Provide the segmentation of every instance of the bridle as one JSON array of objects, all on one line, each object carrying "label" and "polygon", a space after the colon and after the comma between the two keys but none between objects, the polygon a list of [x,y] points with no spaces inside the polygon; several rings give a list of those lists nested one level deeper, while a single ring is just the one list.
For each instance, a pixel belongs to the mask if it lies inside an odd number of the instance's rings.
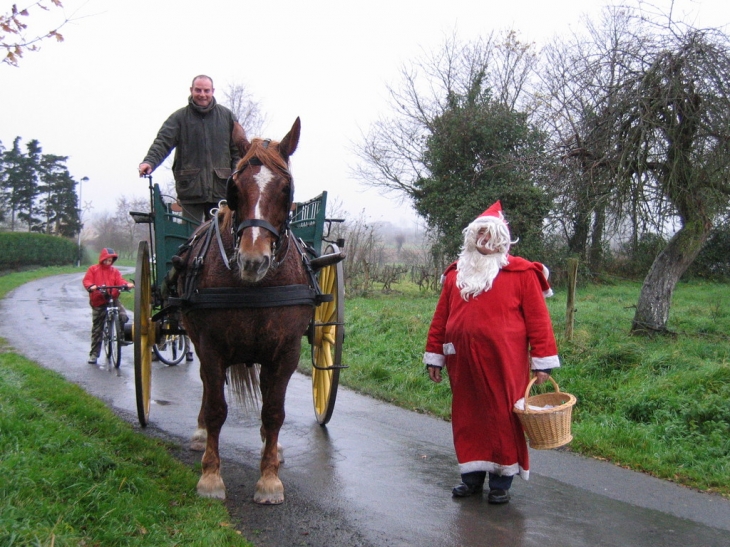
[{"label": "bridle", "polygon": [[[238,249],[243,232],[248,228],[255,227],[260,227],[270,232],[275,236],[275,240],[272,246],[272,265],[275,267],[285,259],[286,253],[282,258],[277,258],[281,251],[284,241],[288,241],[288,237],[290,229],[291,209],[293,204],[294,192],[291,174],[288,169],[276,169],[289,180],[289,193],[286,217],[279,230],[266,220],[257,218],[245,219],[236,225],[236,212],[233,208],[231,211],[232,217],[231,229],[234,240],[234,248]],[[235,184],[234,176],[244,171],[247,167],[256,166],[263,166],[264,164],[258,157],[254,156],[243,165],[240,168],[233,172],[227,181],[227,185],[231,184]],[[268,139],[262,142],[265,149],[269,146],[270,140]],[[285,251],[288,252],[289,247],[287,244]]]}]

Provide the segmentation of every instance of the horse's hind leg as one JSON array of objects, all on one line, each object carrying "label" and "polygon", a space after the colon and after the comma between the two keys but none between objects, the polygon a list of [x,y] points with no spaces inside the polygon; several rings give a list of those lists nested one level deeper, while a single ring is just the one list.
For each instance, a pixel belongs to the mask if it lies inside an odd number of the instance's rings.
[{"label": "horse's hind leg", "polygon": [[200,496],[225,499],[225,486],[220,474],[219,439],[220,432],[227,415],[227,405],[224,395],[224,372],[216,365],[215,370],[211,372],[209,367],[204,366],[201,357],[201,376],[205,385],[203,403],[201,413],[204,417],[206,436],[205,451],[202,460],[202,475],[197,485],[197,491]]}]

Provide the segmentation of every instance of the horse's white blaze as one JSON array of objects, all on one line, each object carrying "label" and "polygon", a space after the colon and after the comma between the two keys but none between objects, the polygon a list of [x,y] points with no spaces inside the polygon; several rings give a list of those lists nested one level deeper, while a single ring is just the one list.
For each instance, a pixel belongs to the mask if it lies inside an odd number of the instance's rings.
[{"label": "horse's white blaze", "polygon": [[[266,190],[267,187],[274,178],[274,173],[265,166],[262,166],[259,172],[254,177],[255,180],[259,189],[259,196],[255,208],[254,218],[258,219],[262,219],[262,213],[260,207],[260,199]],[[258,227],[252,227],[252,236],[253,244],[255,245],[258,239],[262,234],[262,228]]]}]

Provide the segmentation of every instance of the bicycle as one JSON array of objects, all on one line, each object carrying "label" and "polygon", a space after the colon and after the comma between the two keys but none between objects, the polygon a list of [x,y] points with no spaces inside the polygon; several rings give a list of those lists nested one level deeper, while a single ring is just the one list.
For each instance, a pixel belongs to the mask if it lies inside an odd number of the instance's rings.
[{"label": "bicycle", "polygon": [[122,324],[119,315],[119,307],[117,306],[111,293],[112,289],[117,289],[121,291],[126,291],[130,290],[126,285],[120,286],[106,286],[102,285],[94,289],[101,292],[106,297],[106,315],[102,335],[102,342],[107,360],[111,359],[112,363],[115,368],[119,368],[121,361],[121,351],[122,345],[126,345],[124,342],[124,336]]},{"label": "bicycle", "polygon": [[174,366],[178,364],[185,358],[190,359],[188,355],[191,351],[189,339],[186,335],[173,330],[173,332],[165,333],[167,325],[163,321],[163,327],[161,341],[153,345],[153,351],[158,360],[168,366]]}]

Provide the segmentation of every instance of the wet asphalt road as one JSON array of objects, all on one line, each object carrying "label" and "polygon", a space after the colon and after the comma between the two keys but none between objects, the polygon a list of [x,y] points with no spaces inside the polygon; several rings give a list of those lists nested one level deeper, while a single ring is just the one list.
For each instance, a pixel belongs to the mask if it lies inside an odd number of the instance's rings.
[{"label": "wet asphalt road", "polygon": [[[559,450],[531,452],[531,480],[514,480],[511,504],[490,507],[483,497],[454,500],[449,491],[459,478],[451,440],[450,423],[403,410],[341,388],[332,422],[324,428],[317,425],[313,415],[309,377],[296,374],[287,395],[287,418],[280,437],[287,459],[280,472],[287,493],[282,506],[261,507],[252,503],[253,488],[258,476],[259,420],[232,404],[220,440],[224,479],[228,489],[227,506],[243,534],[258,546],[395,546],[444,547],[505,546],[526,547],[663,546],[730,547],[730,501]],[[136,423],[132,346],[124,347],[121,369],[111,369],[102,358],[96,367],[87,364],[90,311],[79,273],[32,282],[11,293],[0,305],[0,335],[24,355],[60,373],[100,399],[144,433],[180,443],[179,458],[191,465],[201,457],[184,449],[194,429],[202,390],[197,361],[170,368],[154,363],[151,425],[143,430]]]}]

